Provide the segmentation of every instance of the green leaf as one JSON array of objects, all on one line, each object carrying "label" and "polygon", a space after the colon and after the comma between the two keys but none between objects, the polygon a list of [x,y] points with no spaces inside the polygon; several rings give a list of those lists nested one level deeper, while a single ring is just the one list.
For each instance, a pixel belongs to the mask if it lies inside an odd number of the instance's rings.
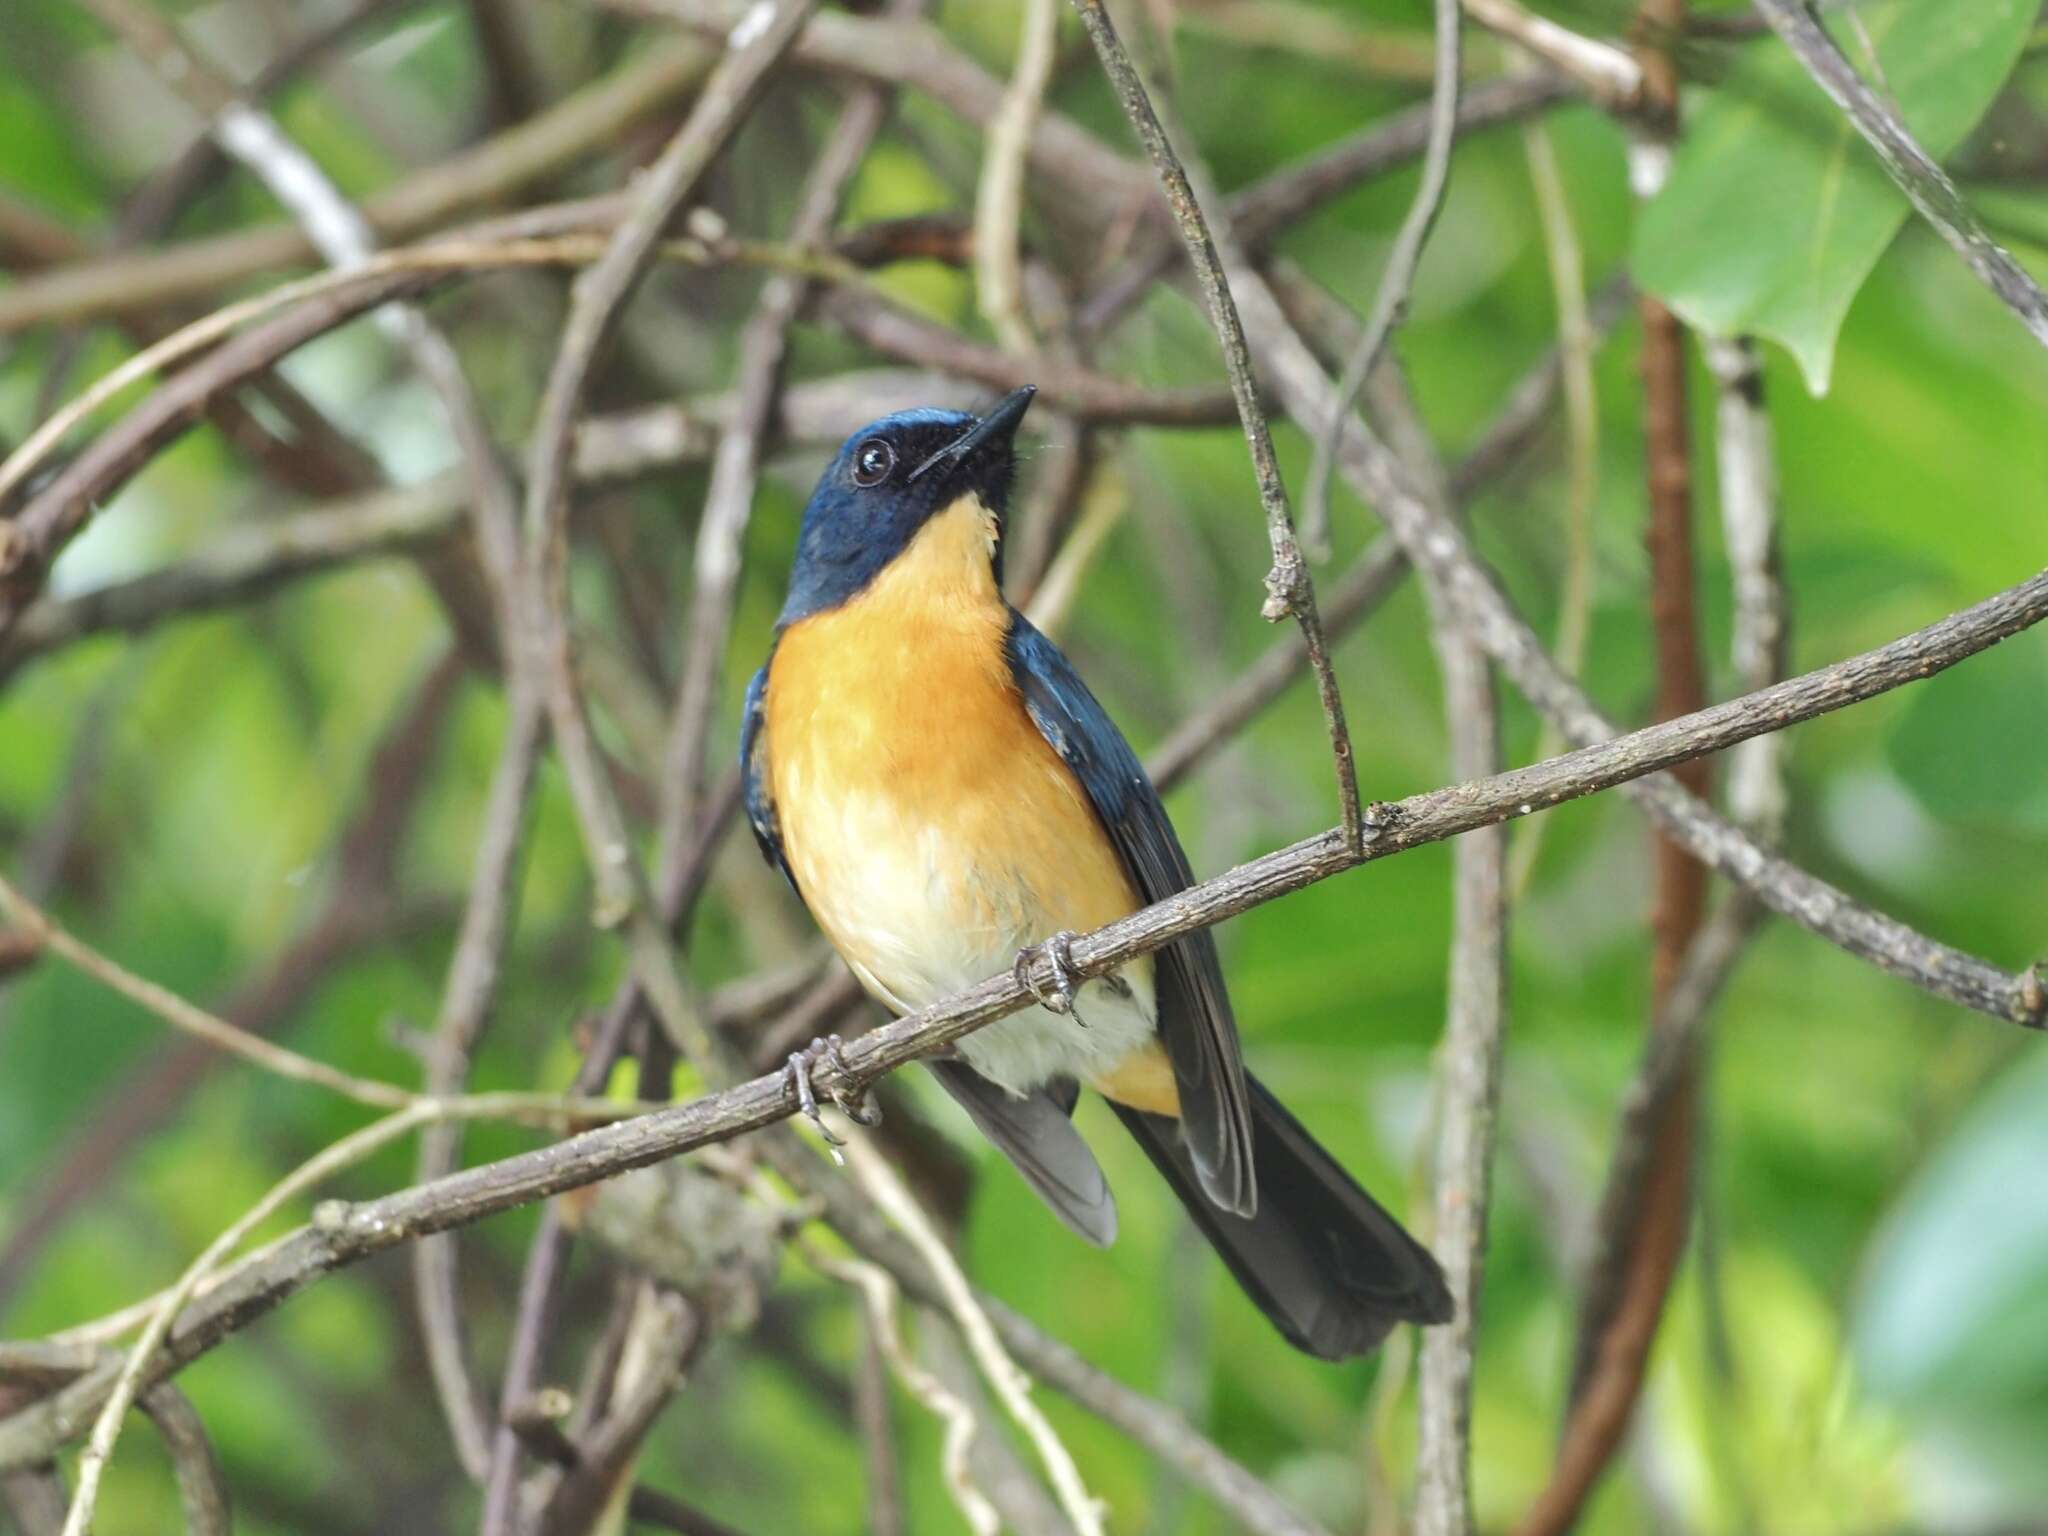
[{"label": "green leaf", "polygon": [[[1632,245],[1635,277],[1689,323],[1714,334],[1760,334],[1791,350],[1816,396],[1827,390],[1838,332],[1855,295],[1911,210],[1852,126],[1783,45],[1773,40],[1753,45],[1688,120],[1665,186],[1643,211]],[[2033,0],[1889,0],[1860,9],[1864,37],[1838,16],[1830,27],[1850,58],[1895,107],[1925,148],[1938,159],[1954,149],[1987,108],[2018,58],[2038,8]],[[1877,68],[1872,70],[1865,37],[1876,48]]]}]

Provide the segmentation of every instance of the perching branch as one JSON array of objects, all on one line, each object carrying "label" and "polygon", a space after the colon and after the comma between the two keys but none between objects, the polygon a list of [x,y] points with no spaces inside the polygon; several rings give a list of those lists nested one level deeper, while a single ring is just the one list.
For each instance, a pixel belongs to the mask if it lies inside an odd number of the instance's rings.
[{"label": "perching branch", "polygon": [[[1884,646],[1768,688],[1517,770],[1376,806],[1371,840],[1355,851],[1335,829],[1275,851],[1073,941],[1072,961],[1079,976],[1099,976],[1180,936],[1384,857],[1621,785],[1931,676],[2048,617],[2048,570]],[[773,1073],[709,1095],[371,1201],[327,1208],[314,1223],[245,1263],[191,1306],[168,1338],[152,1379],[184,1365],[321,1277],[430,1232],[442,1231],[778,1123],[799,1108],[783,1074]],[[1026,980],[1049,986],[1051,976],[1007,973],[866,1034],[845,1048],[846,1073],[824,1066],[813,1077],[819,1090],[863,1091],[884,1074],[1030,1003]],[[1951,1000],[2027,1028],[2048,1028],[2048,988],[2038,970],[2017,976],[1916,937],[1900,963],[1938,984]],[[0,1423],[0,1471],[39,1463],[65,1444],[103,1400],[112,1375],[103,1369]],[[1874,944],[1886,921],[1840,896],[1836,912],[1813,915],[1814,925],[1847,949]],[[1745,870],[1758,882],[1790,882],[1790,866]]]}]

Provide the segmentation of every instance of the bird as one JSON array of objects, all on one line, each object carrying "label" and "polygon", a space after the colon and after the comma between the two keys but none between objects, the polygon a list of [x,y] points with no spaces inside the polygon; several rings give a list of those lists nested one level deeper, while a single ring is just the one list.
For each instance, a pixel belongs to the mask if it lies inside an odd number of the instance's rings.
[{"label": "bird", "polygon": [[[1013,967],[1035,1003],[963,1038],[925,1065],[1063,1224],[1087,1242],[1106,1247],[1116,1234],[1116,1203],[1095,1156],[1070,1119],[1083,1085],[1105,1098],[1255,1305],[1296,1349],[1333,1361],[1370,1353],[1399,1322],[1446,1322],[1453,1308],[1441,1267],[1246,1070],[1214,938],[1200,928],[1103,976],[1074,981],[1071,939],[1192,885],[1193,872],[1161,801],[1130,745],[1064,654],[1003,596],[1004,523],[1016,467],[1015,436],[1036,392],[1027,385],[978,416],[927,407],[885,416],[849,436],[823,472],[802,516],[787,591],[767,657],[744,696],[740,751],[744,804],[757,841],[869,995],[901,1016]],[[840,1045],[829,1038],[790,1058],[800,1102],[816,1110],[805,1071]],[[1034,958],[1055,977],[1051,988],[1030,983]]]}]

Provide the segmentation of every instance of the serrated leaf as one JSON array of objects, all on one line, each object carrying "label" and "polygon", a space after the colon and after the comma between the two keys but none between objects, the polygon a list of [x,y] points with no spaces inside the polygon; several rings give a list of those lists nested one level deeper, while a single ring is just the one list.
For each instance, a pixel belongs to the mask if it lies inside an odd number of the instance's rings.
[{"label": "serrated leaf", "polygon": [[[1816,396],[1827,390],[1838,333],[1854,297],[1911,210],[1871,151],[1782,43],[1770,39],[1752,46],[1689,118],[1665,186],[1643,211],[1633,240],[1635,278],[1694,327],[1719,335],[1756,334],[1776,340],[1792,352]],[[1986,110],[2012,68],[2039,9],[2033,0],[1891,0],[1859,9],[1861,34],[1840,14],[1829,25],[1849,55],[1937,160],[1952,151]]]}]

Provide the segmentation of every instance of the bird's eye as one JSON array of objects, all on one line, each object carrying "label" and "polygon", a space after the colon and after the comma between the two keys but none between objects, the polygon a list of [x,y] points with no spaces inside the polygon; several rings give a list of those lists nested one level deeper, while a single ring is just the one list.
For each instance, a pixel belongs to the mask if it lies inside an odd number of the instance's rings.
[{"label": "bird's eye", "polygon": [[896,455],[890,444],[885,439],[875,438],[862,443],[856,451],[854,458],[854,478],[857,484],[864,487],[876,486],[889,475],[896,463]]}]

